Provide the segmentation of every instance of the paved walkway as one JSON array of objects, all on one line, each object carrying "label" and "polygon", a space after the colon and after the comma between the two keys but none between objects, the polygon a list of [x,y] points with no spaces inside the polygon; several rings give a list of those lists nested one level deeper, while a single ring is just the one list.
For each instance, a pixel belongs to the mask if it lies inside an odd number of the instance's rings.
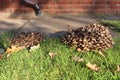
[{"label": "paved walkway", "polygon": [[[72,26],[70,27],[72,28],[76,28],[90,24],[95,23],[96,21],[88,15],[67,15],[63,14],[65,15],[61,15],[47,16],[49,15],[39,16],[35,17],[20,30],[23,31],[37,31],[43,33],[44,35],[51,36],[59,36],[64,32],[68,30],[68,25]],[[0,16],[1,20],[0,18],[0,30],[1,34],[3,32],[9,31],[20,28],[20,26],[22,26],[26,21],[27,23],[27,18],[26,20],[22,19],[14,19],[8,18],[10,19],[3,17],[5,16]]]}]

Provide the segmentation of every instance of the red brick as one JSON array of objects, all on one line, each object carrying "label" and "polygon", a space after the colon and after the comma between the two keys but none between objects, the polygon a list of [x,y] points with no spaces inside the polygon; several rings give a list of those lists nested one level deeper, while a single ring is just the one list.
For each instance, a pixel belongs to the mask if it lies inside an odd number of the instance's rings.
[{"label": "red brick", "polygon": [[95,0],[94,3],[94,4],[99,5],[100,4],[104,4],[102,5],[106,4],[106,0]]},{"label": "red brick", "polygon": [[50,9],[50,5],[40,5],[40,8],[43,9]]},{"label": "red brick", "polygon": [[62,5],[66,5],[70,3],[66,0],[67,1],[60,0],[56,2],[57,4]]},{"label": "red brick", "polygon": [[[91,12],[98,13],[120,13],[120,0],[38,0],[39,5],[42,11],[45,11],[43,12],[51,14],[66,13],[93,13]],[[31,12],[34,10],[28,6],[26,6],[27,4],[21,2],[21,0],[10,0],[4,1],[6,0],[0,0],[1,4],[0,2],[0,11],[4,11],[11,12],[11,10],[21,12]]]}]

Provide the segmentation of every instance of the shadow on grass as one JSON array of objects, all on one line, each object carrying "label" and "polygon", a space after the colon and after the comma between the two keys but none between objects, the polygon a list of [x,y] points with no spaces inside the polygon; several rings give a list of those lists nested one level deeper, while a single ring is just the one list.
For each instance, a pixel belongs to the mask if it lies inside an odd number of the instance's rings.
[{"label": "shadow on grass", "polygon": [[0,48],[6,49],[5,48],[2,42],[0,42]]}]

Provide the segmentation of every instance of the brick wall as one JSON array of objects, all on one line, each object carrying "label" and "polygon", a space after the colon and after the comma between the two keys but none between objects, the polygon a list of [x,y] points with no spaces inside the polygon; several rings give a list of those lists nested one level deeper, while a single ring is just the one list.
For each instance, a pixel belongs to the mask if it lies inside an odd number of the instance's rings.
[{"label": "brick wall", "polygon": [[[111,14],[116,13],[120,13],[120,0],[38,0],[39,5],[42,11],[47,14],[54,14],[67,13],[71,13],[75,14],[77,13],[81,14],[88,13],[109,13]],[[9,12],[12,13],[21,12],[25,12],[30,13],[28,12],[33,12],[33,10],[34,9],[30,8],[30,6],[22,2],[24,1],[20,0],[0,0],[0,12],[7,12],[5,13]]]}]

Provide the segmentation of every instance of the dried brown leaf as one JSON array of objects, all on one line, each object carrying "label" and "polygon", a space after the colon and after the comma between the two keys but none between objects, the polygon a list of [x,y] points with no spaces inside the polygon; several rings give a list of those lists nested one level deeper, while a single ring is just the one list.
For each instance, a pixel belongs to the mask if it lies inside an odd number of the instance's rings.
[{"label": "dried brown leaf", "polygon": [[21,47],[11,46],[11,48],[7,48],[6,52],[5,53],[7,54],[7,58],[13,53],[21,50],[25,48],[23,47]]},{"label": "dried brown leaf", "polygon": [[49,52],[49,55],[52,59],[58,54],[54,53]]},{"label": "dried brown leaf", "polygon": [[11,53],[19,51],[25,48],[23,47],[21,47],[11,46],[11,48],[8,48],[5,53]]},{"label": "dried brown leaf", "polygon": [[83,62],[84,61],[82,57],[81,59],[79,56],[74,55],[72,58],[72,60],[79,62]]},{"label": "dried brown leaf", "polygon": [[98,65],[95,64],[87,63],[86,66],[91,69],[95,71],[99,71],[100,68],[96,66]]}]

